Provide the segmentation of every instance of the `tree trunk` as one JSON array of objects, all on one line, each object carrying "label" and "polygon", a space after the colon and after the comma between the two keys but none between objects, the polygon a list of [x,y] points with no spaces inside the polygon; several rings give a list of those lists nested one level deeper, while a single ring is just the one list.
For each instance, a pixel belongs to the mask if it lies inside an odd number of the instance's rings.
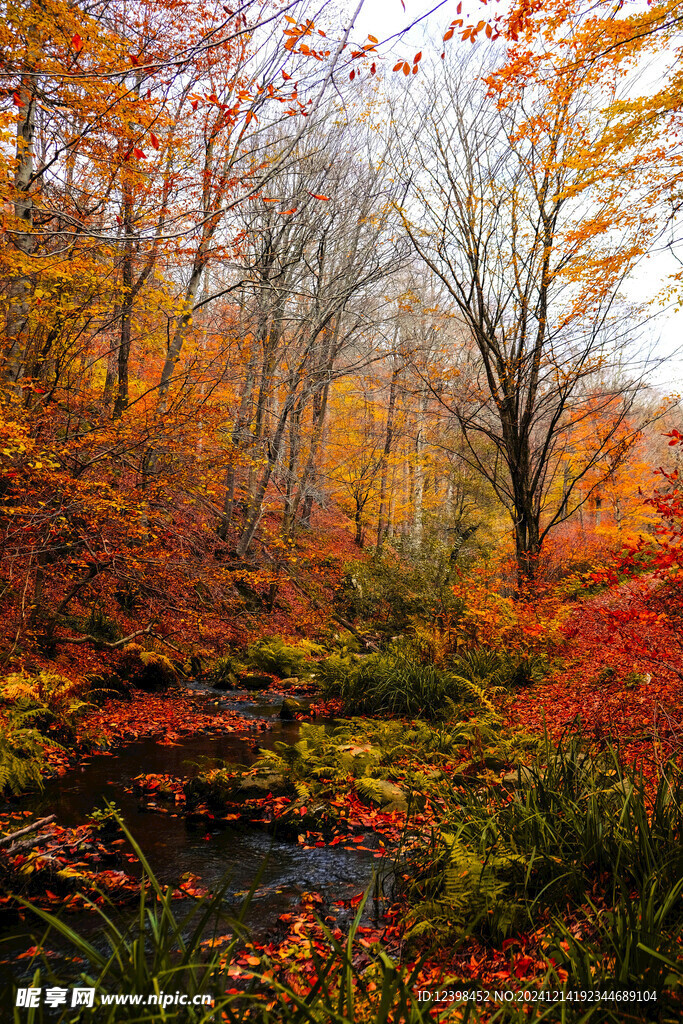
[{"label": "tree trunk", "polygon": [[288,397],[284,404],[273,441],[269,446],[268,461],[262,472],[258,487],[250,504],[250,510],[237,549],[237,555],[243,557],[247,552],[253,540],[260,517],[266,492],[272,473],[279,458],[283,437],[290,411],[293,407],[295,398],[294,391]]},{"label": "tree trunk", "polygon": [[380,492],[377,534],[377,551],[381,552],[387,531],[386,514],[389,459],[391,453],[393,438],[393,427],[397,385],[397,381],[400,370],[397,366],[392,373],[390,387],[385,438],[382,460],[380,483]]},{"label": "tree trunk", "polygon": [[14,213],[18,227],[13,237],[15,246],[19,256],[19,269],[9,286],[9,304],[6,333],[6,355],[5,376],[9,380],[17,384],[24,373],[26,358],[26,340],[24,336],[29,314],[28,298],[31,282],[26,266],[27,258],[34,249],[33,226],[34,204],[30,192],[34,168],[35,119],[37,78],[33,70],[39,42],[36,26],[29,28],[26,71],[22,76],[18,97],[21,114],[16,131],[16,168],[14,180]]},{"label": "tree trunk", "polygon": [[241,435],[248,421],[248,411],[253,389],[256,360],[256,350],[254,349],[248,363],[245,379],[240,398],[240,406],[234,422],[231,440],[232,449],[230,455],[230,461],[226,475],[226,486],[223,510],[223,518],[218,531],[219,538],[225,540],[230,526],[234,510],[236,479],[236,465],[237,453],[241,443]]},{"label": "tree trunk", "polygon": [[411,534],[411,544],[416,551],[422,546],[423,533],[423,501],[425,482],[423,459],[424,453],[424,420],[426,405],[426,396],[422,394],[419,400],[416,421],[415,444],[415,457],[412,492],[413,504],[413,520]]},{"label": "tree trunk", "polygon": [[124,194],[123,218],[124,226],[124,248],[122,272],[123,291],[120,335],[117,364],[118,376],[117,390],[112,417],[118,420],[128,406],[129,390],[129,364],[131,341],[131,330],[133,295],[133,215],[132,196],[130,188],[126,187]]}]

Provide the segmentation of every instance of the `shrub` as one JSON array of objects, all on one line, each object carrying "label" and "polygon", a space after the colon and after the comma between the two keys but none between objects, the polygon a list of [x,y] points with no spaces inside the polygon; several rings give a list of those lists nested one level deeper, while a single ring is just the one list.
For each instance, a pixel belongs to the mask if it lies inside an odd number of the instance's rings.
[{"label": "shrub", "polygon": [[[638,963],[635,951],[627,951],[628,921],[637,923],[645,946],[654,933],[647,920],[662,930],[660,951],[670,949],[683,933],[683,912],[677,887],[683,875],[683,775],[673,764],[668,764],[652,801],[642,775],[622,770],[614,753],[591,749],[580,736],[567,738],[555,749],[548,743],[536,762],[516,772],[514,799],[496,782],[443,793],[446,806],[457,806],[457,813],[445,814],[440,837],[433,842],[429,852],[417,858],[416,881],[409,883],[414,922],[424,931],[461,932],[464,925],[452,873],[461,864],[464,872],[457,880],[457,893],[464,894],[470,886],[481,887],[483,864],[490,877],[486,879],[487,904],[479,918],[466,925],[488,938],[496,929],[499,934],[515,922],[505,912],[506,905],[532,920],[536,908],[565,906],[568,894],[577,905],[587,900],[598,883],[608,906],[615,907],[613,919],[603,915],[594,923],[605,949],[615,958],[614,943],[622,943],[621,957]],[[644,893],[639,906],[632,907],[631,893]]]},{"label": "shrub", "polygon": [[8,714],[7,719],[0,727],[0,794],[8,792],[18,794],[28,789],[42,788],[42,770],[44,763],[44,744],[40,732],[31,724],[35,713],[29,706],[14,707]]},{"label": "shrub", "polygon": [[319,648],[314,645],[303,643],[295,646],[287,644],[279,637],[266,637],[250,646],[245,655],[245,659],[249,665],[265,673],[269,673],[283,678],[300,675],[304,670],[311,653]]},{"label": "shrub", "polygon": [[239,668],[230,656],[223,656],[214,661],[206,672],[206,677],[208,681],[215,689],[222,690],[229,690],[236,686],[238,682]]},{"label": "shrub", "polygon": [[116,641],[121,635],[119,626],[117,622],[107,616],[101,607],[94,606],[91,610],[89,615],[83,624],[83,631],[99,640],[111,642]]},{"label": "shrub", "polygon": [[449,571],[448,560],[441,551],[441,557],[427,557],[417,562],[386,555],[368,562],[360,561],[349,563],[340,589],[336,596],[337,607],[348,618],[369,620],[386,633],[400,633],[415,621],[433,618],[435,610],[455,621],[462,614],[465,602],[461,597],[455,597],[448,581]]},{"label": "shrub", "polygon": [[34,676],[19,673],[8,677],[2,684],[2,697],[20,710],[29,713],[33,727],[64,742],[71,741],[76,737],[79,720],[93,705],[82,698],[90,695],[90,683],[86,680],[75,682],[56,674],[44,671]]},{"label": "shrub", "polygon": [[149,691],[165,690],[177,681],[177,673],[169,659],[153,651],[144,651],[138,644],[128,644],[118,655],[116,672],[120,678],[131,685]]},{"label": "shrub", "polygon": [[394,643],[384,651],[353,661],[346,659],[327,658],[321,677],[329,693],[336,693],[343,699],[346,710],[353,714],[392,714],[431,719],[454,716],[457,705],[477,708],[479,695],[469,680],[420,660],[419,655],[410,644]]},{"label": "shrub", "polygon": [[463,652],[451,659],[451,665],[455,672],[473,681],[485,682],[490,685],[518,688],[529,686],[543,679],[548,671],[548,662],[544,656],[537,654],[518,654],[498,651],[483,647]]}]

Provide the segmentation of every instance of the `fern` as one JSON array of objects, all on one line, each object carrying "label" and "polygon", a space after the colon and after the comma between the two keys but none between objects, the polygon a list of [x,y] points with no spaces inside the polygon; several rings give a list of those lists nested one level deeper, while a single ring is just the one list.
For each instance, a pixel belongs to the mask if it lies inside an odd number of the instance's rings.
[{"label": "fern", "polygon": [[305,642],[296,646],[285,644],[280,637],[271,637],[262,639],[251,646],[246,653],[245,657],[248,663],[261,671],[281,677],[297,676],[303,673],[307,661],[311,654],[322,650],[315,645]]},{"label": "fern", "polygon": [[41,672],[33,677],[22,674],[15,674],[2,681],[2,697],[28,718],[36,729],[44,733],[48,731],[64,740],[71,740],[75,737],[78,722],[86,711],[92,707],[91,703],[83,699],[86,694],[91,697],[104,691],[93,690],[87,680],[76,682],[51,672]]},{"label": "fern", "polygon": [[29,789],[42,788],[42,773],[45,757],[44,741],[39,731],[30,724],[35,715],[35,710],[16,707],[10,711],[5,727],[0,732],[0,793],[10,792],[17,794]]},{"label": "fern", "polygon": [[441,935],[458,932],[465,928],[498,938],[506,936],[518,922],[523,912],[522,907],[512,900],[507,875],[516,858],[514,854],[482,857],[471,849],[453,833],[443,832],[437,838],[437,854],[419,882],[419,901],[409,917],[411,927],[407,937],[414,939],[434,931]]}]

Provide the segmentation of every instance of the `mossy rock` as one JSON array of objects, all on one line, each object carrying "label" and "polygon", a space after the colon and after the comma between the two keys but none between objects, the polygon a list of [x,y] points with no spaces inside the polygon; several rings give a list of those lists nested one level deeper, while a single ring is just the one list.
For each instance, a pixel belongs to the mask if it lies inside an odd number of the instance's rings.
[{"label": "mossy rock", "polygon": [[360,781],[365,784],[358,787],[359,796],[374,804],[378,805],[383,812],[399,811],[404,814],[408,808],[408,802],[406,794],[402,788],[396,784],[386,780],[378,779],[364,780]]},{"label": "mossy rock", "polygon": [[177,681],[177,672],[168,658],[153,651],[146,651],[136,644],[130,644],[123,648],[118,658],[116,672],[119,678],[133,686],[150,692],[166,690]]},{"label": "mossy rock", "polygon": [[294,790],[292,784],[283,774],[272,772],[264,772],[244,775],[239,781],[235,791],[235,798],[248,800],[261,798],[271,793],[274,797],[288,795]]},{"label": "mossy rock", "polygon": [[523,786],[530,787],[536,785],[537,777],[533,770],[523,765],[507,773],[502,777],[501,782],[506,786],[513,788]]},{"label": "mossy rock", "polygon": [[298,715],[304,714],[309,710],[302,703],[290,697],[286,697],[283,701],[279,714],[279,718],[284,721],[296,721]]},{"label": "mossy rock", "polygon": [[204,801],[215,811],[223,810],[228,806],[245,801],[263,798],[270,793],[274,796],[291,795],[295,792],[292,782],[282,774],[272,770],[254,771],[242,773],[220,769],[211,771],[188,781],[185,786],[185,793],[190,807]]}]

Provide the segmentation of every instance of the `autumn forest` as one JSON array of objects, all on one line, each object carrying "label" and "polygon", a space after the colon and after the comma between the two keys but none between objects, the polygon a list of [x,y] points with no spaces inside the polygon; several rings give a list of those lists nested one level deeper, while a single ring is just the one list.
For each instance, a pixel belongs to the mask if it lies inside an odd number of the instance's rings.
[{"label": "autumn forest", "polygon": [[683,298],[682,0],[536,0],[437,2],[299,0],[11,0],[0,18],[0,325],[0,991],[5,1020],[17,1023],[370,1024],[681,1021],[683,1011],[683,527],[680,314]]}]

